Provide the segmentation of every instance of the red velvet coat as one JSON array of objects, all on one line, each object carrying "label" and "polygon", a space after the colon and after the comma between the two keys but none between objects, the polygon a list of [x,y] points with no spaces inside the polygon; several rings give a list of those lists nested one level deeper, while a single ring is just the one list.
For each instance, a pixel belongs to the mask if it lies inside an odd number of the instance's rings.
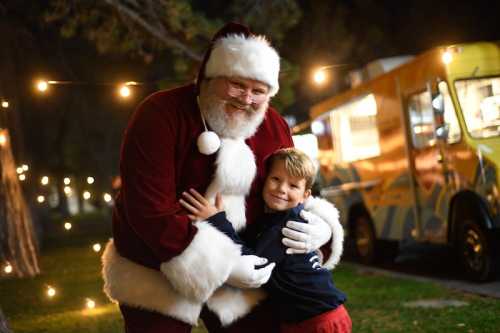
[{"label": "red velvet coat", "polygon": [[[213,178],[215,155],[205,156],[198,151],[196,141],[204,129],[197,104],[194,84],[171,90],[155,93],[144,101],[137,109],[126,131],[122,148],[120,167],[122,182],[121,191],[116,200],[116,206],[113,217],[113,235],[116,248],[120,254],[136,263],[158,270],[161,264],[180,254],[189,245],[198,230],[188,219],[178,202],[181,193],[192,187],[203,194]],[[285,120],[270,106],[263,122],[254,136],[246,141],[256,159],[257,173],[246,201],[247,224],[256,223],[255,218],[261,213],[264,206],[261,195],[265,174],[264,158],[279,148],[294,146]],[[234,167],[238,168],[237,160]]]}]

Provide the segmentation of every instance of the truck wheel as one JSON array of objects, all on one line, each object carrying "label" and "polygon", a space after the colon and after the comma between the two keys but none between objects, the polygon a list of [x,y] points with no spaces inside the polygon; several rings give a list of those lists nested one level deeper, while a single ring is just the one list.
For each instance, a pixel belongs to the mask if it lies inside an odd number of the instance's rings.
[{"label": "truck wheel", "polygon": [[466,221],[462,227],[458,239],[458,255],[468,278],[475,281],[486,281],[490,279],[494,272],[494,253],[492,245],[486,231],[477,224],[472,221]]},{"label": "truck wheel", "polygon": [[356,254],[358,259],[361,263],[367,264],[371,264],[375,262],[376,254],[376,238],[372,223],[368,217],[364,216],[358,216],[354,222],[354,237]]}]

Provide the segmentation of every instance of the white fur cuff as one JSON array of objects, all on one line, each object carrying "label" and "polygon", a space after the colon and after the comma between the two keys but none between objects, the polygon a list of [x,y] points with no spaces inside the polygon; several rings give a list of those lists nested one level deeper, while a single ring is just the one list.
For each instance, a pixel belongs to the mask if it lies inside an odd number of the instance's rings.
[{"label": "white fur cuff", "polygon": [[175,291],[161,272],[137,264],[119,255],[111,239],[105,249],[102,256],[104,287],[104,292],[112,301],[160,313],[174,318],[192,325],[196,325],[202,308],[202,304],[187,299]]},{"label": "white fur cuff", "polygon": [[265,292],[262,288],[252,289],[240,289],[225,285],[224,285],[213,294],[207,302],[207,307],[216,314],[221,322],[222,326],[227,326],[247,314],[267,296]]},{"label": "white fur cuff", "polygon": [[228,237],[207,222],[202,221],[196,224],[198,230],[190,245],[179,255],[167,262],[161,264],[160,269],[167,278],[177,292],[194,301],[199,302],[205,302],[217,288],[221,286],[227,279],[231,271],[233,266],[240,256],[241,252],[240,246],[236,244]]},{"label": "white fur cuff", "polygon": [[331,251],[332,251],[326,262],[323,263],[323,267],[332,270],[339,262],[343,251],[344,231],[339,219],[339,213],[334,205],[324,199],[311,197],[304,203],[304,209],[318,216],[330,225],[332,230]]}]

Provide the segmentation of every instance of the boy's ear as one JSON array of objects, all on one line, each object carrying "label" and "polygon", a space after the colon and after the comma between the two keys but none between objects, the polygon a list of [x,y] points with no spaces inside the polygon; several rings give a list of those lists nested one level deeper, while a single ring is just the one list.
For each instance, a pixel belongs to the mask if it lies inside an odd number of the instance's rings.
[{"label": "boy's ear", "polygon": [[308,189],[304,191],[304,199],[310,198],[309,197],[311,194],[311,189]]}]

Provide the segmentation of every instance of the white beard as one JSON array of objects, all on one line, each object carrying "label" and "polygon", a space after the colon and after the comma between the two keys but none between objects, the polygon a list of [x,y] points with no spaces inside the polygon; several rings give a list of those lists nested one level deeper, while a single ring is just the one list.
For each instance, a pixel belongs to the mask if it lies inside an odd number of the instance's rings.
[{"label": "white beard", "polygon": [[202,85],[199,97],[199,106],[202,113],[211,129],[215,132],[222,138],[229,138],[236,139],[240,138],[245,139],[249,138],[253,136],[264,119],[266,111],[268,107],[268,102],[263,103],[256,109],[249,105],[245,111],[238,111],[229,115],[225,110],[227,104],[238,104],[236,100],[227,101],[217,97],[210,84]]}]

